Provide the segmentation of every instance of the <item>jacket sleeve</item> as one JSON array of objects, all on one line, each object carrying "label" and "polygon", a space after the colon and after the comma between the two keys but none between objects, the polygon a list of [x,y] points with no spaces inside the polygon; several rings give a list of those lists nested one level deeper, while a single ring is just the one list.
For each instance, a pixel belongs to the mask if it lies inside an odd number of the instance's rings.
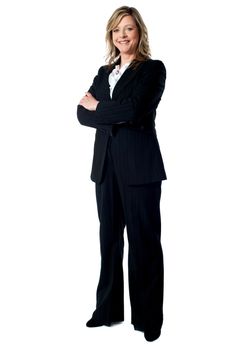
[{"label": "jacket sleeve", "polygon": [[[96,112],[90,111],[88,110],[81,105],[77,105],[77,114],[78,120],[81,124],[86,126],[95,128],[106,132],[111,133],[112,127],[113,126],[107,125],[103,125],[100,123],[96,123],[96,122],[93,117],[93,114]],[[96,87],[98,83],[99,78],[102,67],[101,67],[98,72],[93,81],[91,86],[88,91],[89,92],[96,98]]]},{"label": "jacket sleeve", "polygon": [[132,97],[125,99],[121,99],[118,101],[99,101],[96,111],[92,112],[88,111],[82,106],[78,104],[77,114],[79,122],[85,125],[93,123],[96,125],[110,125],[127,122],[138,124],[143,117],[156,109],[159,103],[165,87],[166,71],[164,64],[160,61],[154,61],[154,64],[148,67],[134,89]]}]

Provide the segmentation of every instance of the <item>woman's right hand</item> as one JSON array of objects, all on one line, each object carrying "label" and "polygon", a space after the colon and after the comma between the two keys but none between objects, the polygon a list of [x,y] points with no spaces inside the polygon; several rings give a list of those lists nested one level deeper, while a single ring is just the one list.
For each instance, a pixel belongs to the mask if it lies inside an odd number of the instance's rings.
[{"label": "woman's right hand", "polygon": [[90,111],[95,111],[99,102],[93,97],[91,93],[87,92],[86,93],[80,101],[79,104],[83,106],[85,108]]}]

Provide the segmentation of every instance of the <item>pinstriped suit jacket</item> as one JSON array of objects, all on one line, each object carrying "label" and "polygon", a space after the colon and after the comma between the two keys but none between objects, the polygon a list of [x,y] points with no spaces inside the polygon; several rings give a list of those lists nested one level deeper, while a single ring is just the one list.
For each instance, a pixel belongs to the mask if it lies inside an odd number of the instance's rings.
[{"label": "pinstriped suit jacket", "polygon": [[108,78],[110,71],[106,66],[102,66],[99,70],[97,75],[94,79],[89,91],[99,102],[96,111],[89,111],[79,104],[77,110],[77,115],[79,122],[83,125],[96,128],[93,163],[92,165],[91,178],[95,183],[101,183],[103,178],[104,169],[104,165],[109,139],[112,137],[113,158],[119,172],[123,178],[122,180],[129,185],[139,185],[163,180],[167,179],[160,150],[155,129],[155,122],[156,110],[165,87],[166,71],[164,64],[160,61],[150,59],[139,64],[136,68],[128,67],[123,74],[117,83],[113,91],[112,101],[110,97]]}]

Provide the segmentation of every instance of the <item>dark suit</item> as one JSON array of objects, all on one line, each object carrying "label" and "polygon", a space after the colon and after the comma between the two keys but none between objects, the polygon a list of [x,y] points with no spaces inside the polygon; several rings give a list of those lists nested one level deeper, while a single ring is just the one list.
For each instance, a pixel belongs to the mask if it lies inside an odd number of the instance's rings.
[{"label": "dark suit", "polygon": [[117,149],[117,157],[125,181],[129,184],[140,184],[158,181],[166,179],[163,163],[154,126],[157,106],[161,98],[165,84],[166,73],[164,65],[161,61],[149,60],[142,63],[137,69],[129,68],[126,70],[114,88],[112,101],[109,94],[108,76],[110,72],[106,67],[101,67],[89,91],[100,101],[95,112],[89,111],[79,104],[77,113],[78,119],[81,124],[97,128],[91,177],[96,183],[100,183],[102,179],[103,169],[109,137],[112,133],[116,134],[116,138],[119,145]]},{"label": "dark suit", "polygon": [[79,104],[77,114],[80,123],[97,129],[96,134],[91,179],[96,182],[96,192],[99,220],[100,218],[101,272],[97,292],[97,303],[93,318],[108,325],[113,322],[123,320],[123,272],[122,268],[123,248],[123,232],[126,224],[129,244],[129,283],[132,314],[132,322],[135,328],[142,331],[160,329],[163,321],[162,309],[163,297],[163,259],[160,238],[161,234],[160,211],[161,182],[166,176],[155,129],[155,123],[156,109],[160,100],[165,87],[166,71],[162,61],[148,60],[139,64],[136,68],[130,67],[125,71],[115,86],[111,100],[109,93],[108,77],[111,71],[105,66],[101,67],[89,90],[96,99],[100,101],[95,112],[89,111]]}]

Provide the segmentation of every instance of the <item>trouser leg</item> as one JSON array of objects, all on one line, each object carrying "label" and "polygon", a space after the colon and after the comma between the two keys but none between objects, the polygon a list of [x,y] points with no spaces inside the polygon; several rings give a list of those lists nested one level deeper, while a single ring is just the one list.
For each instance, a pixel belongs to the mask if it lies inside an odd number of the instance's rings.
[{"label": "trouser leg", "polygon": [[161,227],[160,210],[161,182],[157,182],[141,186],[127,186],[123,192],[125,207],[125,212],[128,236],[129,244],[129,285],[131,305],[132,323],[136,329],[144,331],[147,330],[160,330],[162,325],[163,319],[163,257],[161,243]]},{"label": "trouser leg", "polygon": [[100,224],[100,239],[101,261],[101,269],[99,281],[97,289],[97,298],[96,309],[93,315],[93,318],[107,324],[118,321],[122,321],[124,318],[124,302],[123,273],[122,261],[123,259],[123,249],[124,243],[123,239],[124,223],[123,211],[117,183],[113,170],[111,158],[108,156],[106,164],[106,168],[104,180],[101,184],[96,184],[96,194],[98,213]]}]

